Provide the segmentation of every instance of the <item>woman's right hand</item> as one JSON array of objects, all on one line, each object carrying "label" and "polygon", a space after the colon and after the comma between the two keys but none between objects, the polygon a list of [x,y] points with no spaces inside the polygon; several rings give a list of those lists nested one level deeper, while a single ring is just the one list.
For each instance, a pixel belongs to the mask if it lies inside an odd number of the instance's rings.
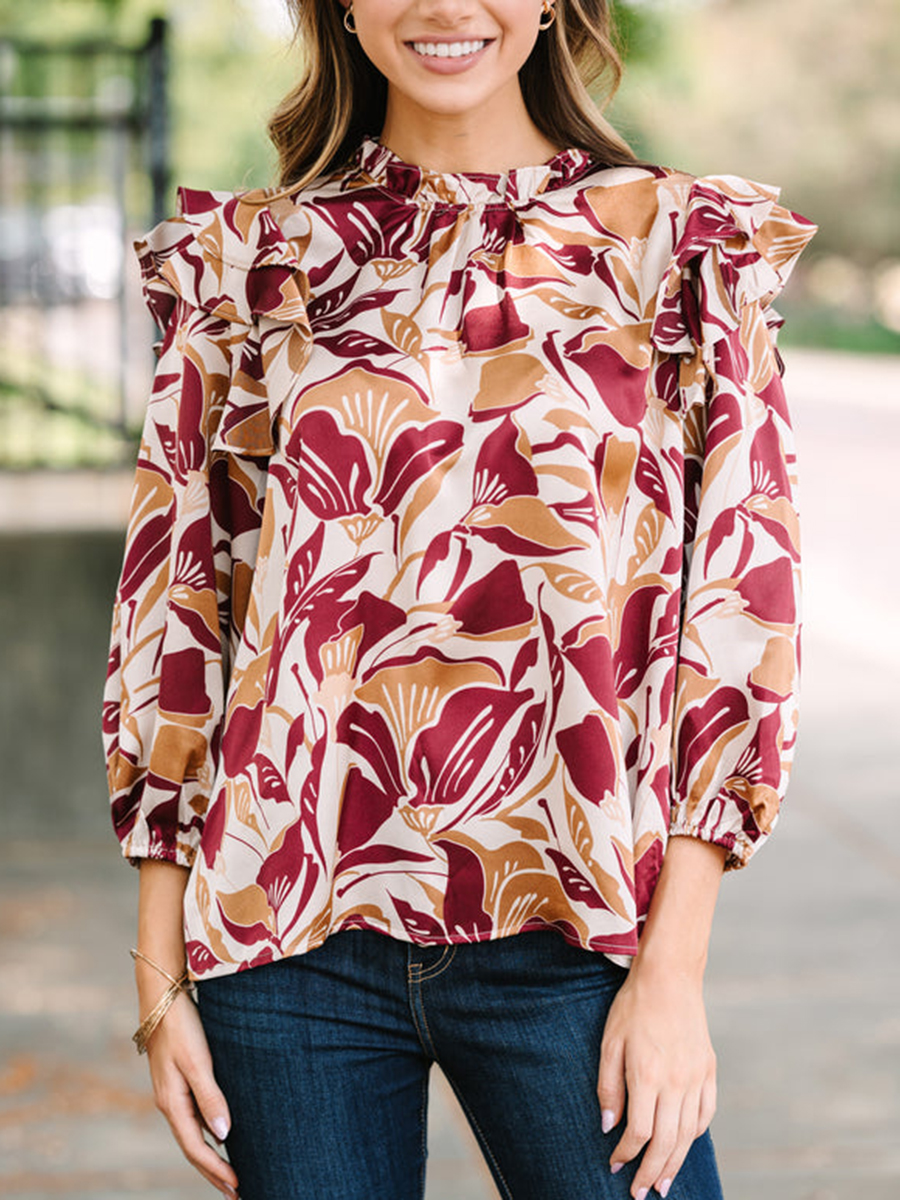
[{"label": "woman's right hand", "polygon": [[156,1106],[166,1118],[181,1149],[188,1160],[209,1182],[231,1200],[238,1195],[238,1180],[233,1168],[203,1137],[204,1127],[221,1143],[230,1129],[230,1115],[226,1100],[215,1080],[210,1052],[196,1006],[187,995],[181,994],[174,1002],[150,1038],[147,1050]]}]

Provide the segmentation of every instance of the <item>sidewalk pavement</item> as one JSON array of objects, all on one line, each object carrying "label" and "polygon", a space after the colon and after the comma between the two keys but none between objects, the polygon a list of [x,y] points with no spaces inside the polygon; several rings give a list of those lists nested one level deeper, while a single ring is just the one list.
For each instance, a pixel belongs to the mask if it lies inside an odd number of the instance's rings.
[{"label": "sidewalk pavement", "polygon": [[[893,1200],[900,1194],[900,850],[894,831],[900,791],[896,769],[900,656],[896,602],[900,580],[892,502],[900,433],[900,360],[867,360],[794,351],[788,354],[788,383],[800,445],[807,582],[804,721],[794,781],[779,829],[749,868],[724,881],[707,977],[710,1023],[719,1058],[720,1102],[714,1130],[727,1200]],[[0,1194],[11,1200],[196,1200],[214,1194],[185,1163],[150,1100],[145,1067],[129,1043],[135,1017],[128,949],[133,939],[136,875],[118,859],[114,841],[22,841],[7,827],[0,851]],[[497,1197],[448,1088],[438,1078],[432,1091],[428,1200],[487,1200]]]}]

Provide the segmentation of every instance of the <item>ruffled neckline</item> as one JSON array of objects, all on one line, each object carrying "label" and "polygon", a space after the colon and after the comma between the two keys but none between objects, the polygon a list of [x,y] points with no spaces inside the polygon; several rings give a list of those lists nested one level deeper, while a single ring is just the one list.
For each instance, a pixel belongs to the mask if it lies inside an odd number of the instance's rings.
[{"label": "ruffled neckline", "polygon": [[400,197],[426,204],[461,206],[499,204],[517,206],[528,202],[541,194],[570,184],[596,166],[588,152],[578,148],[565,148],[541,165],[515,168],[503,173],[458,173],[433,171],[407,162],[375,138],[367,135],[355,153],[354,165],[367,182]]}]

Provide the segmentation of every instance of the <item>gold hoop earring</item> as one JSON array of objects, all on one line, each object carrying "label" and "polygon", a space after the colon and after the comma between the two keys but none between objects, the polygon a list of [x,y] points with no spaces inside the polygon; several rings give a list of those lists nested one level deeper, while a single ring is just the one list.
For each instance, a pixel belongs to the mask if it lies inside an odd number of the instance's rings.
[{"label": "gold hoop earring", "polygon": [[357,28],[353,19],[353,7],[352,2],[345,11],[343,22],[345,29],[352,34],[356,34]]},{"label": "gold hoop earring", "polygon": [[557,14],[555,5],[548,0],[544,0],[543,9],[543,13],[545,17],[549,16],[549,20],[540,22],[538,28],[543,31],[547,30],[552,27],[556,19]]}]

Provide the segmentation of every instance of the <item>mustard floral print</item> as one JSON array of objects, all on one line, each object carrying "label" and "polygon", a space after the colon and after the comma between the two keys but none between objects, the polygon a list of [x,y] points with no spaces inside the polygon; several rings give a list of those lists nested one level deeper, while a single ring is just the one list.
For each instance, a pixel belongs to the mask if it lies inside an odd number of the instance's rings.
[{"label": "mustard floral print", "polygon": [[180,212],[139,245],[147,298],[164,334],[140,455],[113,634],[104,724],[115,825],[128,858],[161,858],[191,867],[185,914],[190,971],[199,979],[308,950],[334,930],[359,926],[420,943],[481,940],[554,926],[569,942],[612,955],[633,955],[670,834],[691,835],[726,847],[730,867],[744,865],[774,825],[795,745],[799,555],[792,440],[769,307],[814,228],[777,204],[777,192],[735,177],[696,179],[657,168],[602,168],[577,149],[503,176],[434,174],[411,166],[368,137],[349,166],[301,191],[230,196],[183,191]]}]

